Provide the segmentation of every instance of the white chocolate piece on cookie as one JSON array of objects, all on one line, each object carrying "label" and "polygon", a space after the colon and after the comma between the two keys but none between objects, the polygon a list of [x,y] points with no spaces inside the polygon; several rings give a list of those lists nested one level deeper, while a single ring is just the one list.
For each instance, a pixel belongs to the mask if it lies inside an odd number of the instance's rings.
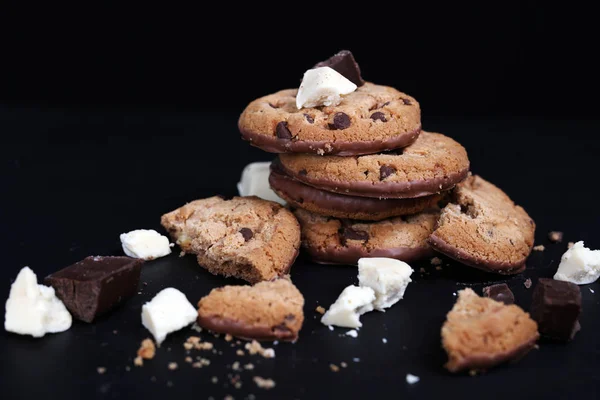
[{"label": "white chocolate piece on cookie", "polygon": [[353,92],[358,88],[355,84],[333,69],[329,67],[322,67],[313,69],[306,71],[296,97],[296,105],[298,109],[322,106],[336,106],[340,104],[342,96]]}]

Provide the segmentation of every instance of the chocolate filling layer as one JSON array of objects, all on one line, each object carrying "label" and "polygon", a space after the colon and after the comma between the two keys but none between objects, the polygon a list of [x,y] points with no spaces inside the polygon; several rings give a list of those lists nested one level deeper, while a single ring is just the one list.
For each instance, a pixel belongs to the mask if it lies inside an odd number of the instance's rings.
[{"label": "chocolate filling layer", "polygon": [[392,258],[407,262],[411,262],[431,256],[435,252],[429,246],[423,247],[410,248],[406,247],[385,249],[376,249],[369,251],[363,248],[355,247],[335,248],[317,249],[311,248],[304,246],[313,260],[318,263],[325,264],[356,265],[359,258],[368,257],[381,257]]},{"label": "chocolate filling layer", "polygon": [[298,335],[283,325],[272,327],[264,325],[262,326],[251,326],[232,319],[224,318],[216,315],[204,316],[199,315],[197,319],[198,325],[211,331],[218,333],[230,334],[243,339],[268,340],[277,340],[292,341],[296,339]]},{"label": "chocolate filling layer", "polygon": [[420,125],[417,129],[396,135],[386,140],[362,141],[358,142],[338,141],[310,141],[287,139],[283,139],[242,129],[240,126],[241,137],[252,145],[266,151],[274,153],[291,153],[289,152],[322,154],[344,156],[371,154],[395,149],[408,146],[416,140],[421,130]]}]

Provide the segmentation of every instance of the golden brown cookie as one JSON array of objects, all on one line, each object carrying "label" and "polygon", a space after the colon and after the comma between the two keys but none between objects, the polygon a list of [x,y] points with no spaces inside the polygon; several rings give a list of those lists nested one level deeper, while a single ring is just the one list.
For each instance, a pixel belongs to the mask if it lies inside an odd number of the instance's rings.
[{"label": "golden brown cookie", "polygon": [[455,199],[443,209],[437,227],[429,239],[429,243],[438,251],[464,264],[487,271],[502,274],[515,274],[525,270],[525,261],[531,252],[534,242],[535,224],[523,208],[515,204],[502,190],[478,176],[474,175],[469,177],[455,188],[453,195]]},{"label": "golden brown cookie", "polygon": [[255,146],[269,152],[280,153],[292,152],[337,155],[343,156],[375,153],[407,146],[417,138],[421,129],[420,112],[419,103],[413,98],[393,88],[366,82],[354,92],[344,96],[342,102],[336,106],[297,109],[295,101],[298,89],[288,89],[255,100],[248,105],[239,118],[238,125],[243,138]]},{"label": "golden brown cookie", "polygon": [[198,302],[198,324],[202,327],[214,332],[228,334],[245,339],[266,340],[282,340],[291,341],[296,340],[303,323],[304,317],[303,313],[304,299],[301,293],[287,277],[271,281],[260,282],[252,286],[227,286],[214,289]]},{"label": "golden brown cookie", "polygon": [[161,223],[167,230],[183,251],[197,255],[198,263],[212,273],[240,278],[252,283],[272,279],[288,273],[290,268],[297,256],[300,244],[300,227],[292,213],[277,203],[254,197],[238,197],[228,200],[216,196],[205,199],[193,201],[161,217]]},{"label": "golden brown cookie", "polygon": [[287,174],[302,182],[320,189],[348,195],[383,198],[413,198],[435,194],[450,189],[467,176],[469,169],[469,160],[465,149],[454,140],[439,133],[431,133],[423,131],[415,142],[407,147],[380,154],[346,157],[331,156],[325,157],[303,154],[279,154],[280,166]]},{"label": "golden brown cookie", "polygon": [[360,257],[387,257],[409,262],[432,256],[433,252],[426,240],[433,230],[436,221],[439,214],[437,210],[431,210],[405,217],[396,217],[376,222],[370,222],[338,219],[330,217],[324,217],[298,208],[293,212],[300,222],[302,229],[302,245],[313,260],[318,263],[356,265]]},{"label": "golden brown cookie", "polygon": [[293,207],[300,208],[320,215],[346,219],[355,219],[369,221],[378,221],[390,217],[414,214],[436,206],[444,194],[436,194],[417,198],[401,199],[381,199],[353,196],[349,196],[321,190],[305,184],[289,176],[278,167],[276,162],[272,167],[269,179],[269,184],[275,193]]},{"label": "golden brown cookie", "polygon": [[510,360],[518,360],[529,352],[534,346],[539,337],[537,325],[526,312],[516,305],[507,305],[488,298],[479,297],[472,289],[468,288],[458,292],[458,300],[452,309],[447,315],[446,320],[441,330],[442,344],[448,355],[448,361],[444,366],[451,372],[458,372],[462,370],[484,370]]}]

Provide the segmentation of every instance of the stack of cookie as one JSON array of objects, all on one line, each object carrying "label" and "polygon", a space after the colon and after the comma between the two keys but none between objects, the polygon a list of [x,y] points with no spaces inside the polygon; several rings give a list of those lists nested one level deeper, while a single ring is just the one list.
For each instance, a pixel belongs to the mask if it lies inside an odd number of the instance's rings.
[{"label": "stack of cookie", "polygon": [[[431,240],[440,218],[440,208],[454,199],[455,188],[458,184],[473,186],[478,177],[469,177],[470,165],[466,150],[458,143],[444,134],[421,131],[420,105],[414,98],[393,88],[363,81],[358,65],[349,51],[342,51],[306,72],[300,88],[285,90],[255,100],[246,107],[239,119],[239,127],[243,138],[263,150],[280,154],[272,163],[269,179],[270,187],[291,206],[302,227],[302,244],[315,262],[337,264],[355,264],[360,257],[390,257],[408,262],[433,255],[434,248],[471,265],[486,269],[490,265],[504,273],[513,273],[523,266],[524,259],[500,257],[490,262],[488,254],[479,254],[475,244],[482,239],[464,237],[479,234],[465,229],[457,241]],[[522,251],[533,244],[532,225],[527,224],[526,245],[519,247]],[[457,220],[457,229],[470,228]],[[507,198],[510,203],[504,208],[517,207]],[[491,242],[489,236],[482,241]]]}]

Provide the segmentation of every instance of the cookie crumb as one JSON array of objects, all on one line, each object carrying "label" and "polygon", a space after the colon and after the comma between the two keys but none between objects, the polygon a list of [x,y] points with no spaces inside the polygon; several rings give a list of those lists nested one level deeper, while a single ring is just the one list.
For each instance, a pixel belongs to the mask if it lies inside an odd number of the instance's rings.
[{"label": "cookie crumb", "polygon": [[211,381],[213,384],[217,384],[218,382],[218,378],[215,376],[214,375],[211,379]]},{"label": "cookie crumb", "polygon": [[409,373],[409,374],[406,375],[406,382],[411,385],[416,383],[420,381],[420,378],[417,376],[413,375]]},{"label": "cookie crumb", "polygon": [[107,369],[104,367],[97,367],[97,373],[101,375],[105,373]]},{"label": "cookie crumb", "polygon": [[240,356],[244,356],[245,354],[243,350],[239,349],[236,351],[236,355]]},{"label": "cookie crumb", "polygon": [[132,368],[128,365],[126,366],[125,367],[125,371],[129,372],[131,369]]},{"label": "cookie crumb", "polygon": [[469,371],[469,375],[472,376],[476,376],[477,374],[477,370],[472,369],[470,370]]},{"label": "cookie crumb", "polygon": [[145,338],[141,343],[140,347],[137,352],[137,356],[142,358],[145,359],[150,359],[154,358],[156,350],[154,343],[150,338]]},{"label": "cookie crumb", "polygon": [[318,149],[317,150],[317,154],[323,156],[325,153],[326,152],[322,149],[320,148]]},{"label": "cookie crumb", "polygon": [[442,264],[442,260],[438,257],[433,257],[430,261],[431,265],[437,266]]},{"label": "cookie crumb", "polygon": [[181,251],[179,254],[179,256],[180,258],[185,256],[186,254],[186,252],[185,251]]},{"label": "cookie crumb", "polygon": [[356,338],[358,336],[358,332],[357,331],[353,329],[354,330],[350,330],[346,332],[346,335],[350,336],[354,338]]},{"label": "cookie crumb", "polygon": [[538,246],[534,246],[533,249],[535,251],[543,251],[545,250],[545,246],[543,245],[536,245]]},{"label": "cookie crumb", "polygon": [[143,366],[143,361],[142,357],[138,356],[136,357],[135,357],[134,361],[134,365],[139,367]]},{"label": "cookie crumb", "polygon": [[183,345],[183,346],[186,350],[190,350],[194,348],[193,344],[186,342]]},{"label": "cookie crumb", "polygon": [[190,356],[186,356],[188,357],[184,357],[186,358],[184,359],[186,363],[192,363],[193,361],[193,360]]},{"label": "cookie crumb", "polygon": [[532,282],[530,278],[527,278],[524,282],[524,286],[528,289],[532,286]]},{"label": "cookie crumb", "polygon": [[347,367],[347,363],[345,362],[341,362],[340,365],[342,368],[346,368]]},{"label": "cookie crumb", "polygon": [[232,365],[232,369],[236,371],[240,370],[240,363],[237,361],[235,361]]},{"label": "cookie crumb", "polygon": [[548,234],[548,238],[551,242],[556,243],[561,242],[563,238],[563,232],[559,231],[550,231]]},{"label": "cookie crumb", "polygon": [[425,268],[421,267],[419,270],[420,273],[425,273],[425,271],[426,273]]},{"label": "cookie crumb", "polygon": [[168,369],[170,370],[174,370],[178,369],[178,364],[175,362],[170,362],[168,365]]},{"label": "cookie crumb", "polygon": [[233,340],[233,339],[232,335],[228,334],[226,334],[224,340],[225,338],[225,341],[229,342]]},{"label": "cookie crumb", "polygon": [[329,366],[331,370],[331,371],[336,372],[337,372],[341,369],[336,365],[334,364],[330,364],[330,366]]},{"label": "cookie crumb", "polygon": [[196,322],[192,325],[191,329],[195,331],[200,333],[201,331],[202,333],[202,329]]},{"label": "cookie crumb", "polygon": [[574,246],[574,242],[568,242],[568,249],[570,249]]},{"label": "cookie crumb", "polygon": [[436,266],[435,269],[439,271],[443,269],[442,268],[441,266]]},{"label": "cookie crumb", "polygon": [[233,396],[229,395],[228,395],[224,397],[224,400],[235,400]]},{"label": "cookie crumb", "polygon": [[250,343],[246,343],[245,348],[251,355],[259,354],[265,358],[274,358],[275,356],[275,351],[271,348],[266,349],[262,347],[260,343],[255,340],[254,340]]},{"label": "cookie crumb", "polygon": [[326,310],[325,309],[325,308],[321,306],[317,306],[315,310],[316,312],[320,314],[324,314]]},{"label": "cookie crumb", "polygon": [[248,370],[252,370],[254,369],[254,365],[251,363],[247,363],[249,364],[244,365],[244,369]]},{"label": "cookie crumb", "polygon": [[238,381],[234,383],[234,387],[237,389],[240,389],[242,386],[242,382],[240,381]]},{"label": "cookie crumb", "polygon": [[262,389],[267,389],[265,390],[271,389],[276,386],[276,382],[271,379],[266,379],[259,376],[255,376],[253,379],[257,386]]}]

